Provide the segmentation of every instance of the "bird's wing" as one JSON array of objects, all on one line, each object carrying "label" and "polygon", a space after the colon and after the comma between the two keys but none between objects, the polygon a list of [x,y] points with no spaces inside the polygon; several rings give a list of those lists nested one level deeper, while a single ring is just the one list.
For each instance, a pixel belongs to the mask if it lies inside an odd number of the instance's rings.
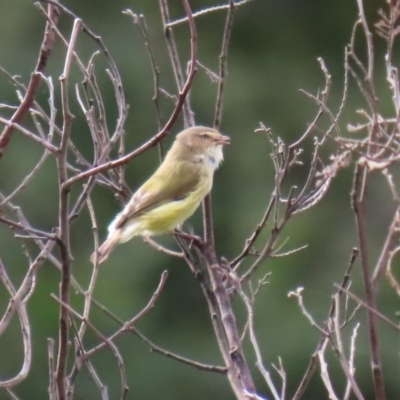
[{"label": "bird's wing", "polygon": [[[169,171],[165,171],[162,167],[140,187],[120,214],[120,217],[114,227],[117,229],[123,226],[130,219],[137,217],[146,212],[159,206],[172,201],[180,200],[186,197],[197,188],[201,177],[200,167],[194,164],[188,166],[186,162],[183,166],[178,162]],[[182,174],[182,168],[187,170]],[[187,172],[188,168],[194,169]]]}]

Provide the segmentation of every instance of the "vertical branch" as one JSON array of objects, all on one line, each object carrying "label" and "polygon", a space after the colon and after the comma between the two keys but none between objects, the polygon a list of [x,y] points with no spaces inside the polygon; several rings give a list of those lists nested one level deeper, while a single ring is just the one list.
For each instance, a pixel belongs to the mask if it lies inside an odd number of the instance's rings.
[{"label": "vertical branch", "polygon": [[373,79],[374,67],[374,58],[373,56],[374,52],[373,50],[372,35],[369,29],[364,11],[363,4],[363,0],[357,0],[357,1],[361,23],[363,27],[365,33],[367,45],[368,64],[367,65],[367,74],[366,78],[369,83],[372,83]]},{"label": "vertical branch", "polygon": [[[69,222],[69,187],[64,185],[68,178],[67,165],[68,146],[73,118],[69,108],[68,83],[68,79],[75,45],[81,26],[81,19],[75,19],[62,75],[60,77],[62,102],[63,120],[62,136],[57,159],[57,163],[60,193],[59,214],[59,242],[61,257],[61,275],[60,296],[62,304],[69,304],[70,273],[71,259],[70,251]],[[65,379],[65,374],[67,358],[68,342],[68,325],[69,309],[60,305],[59,336],[56,372],[56,382],[58,394],[58,400],[66,400]]]},{"label": "vertical branch", "polygon": [[[162,126],[162,115],[161,108],[159,100],[160,84],[160,70],[156,63],[154,53],[150,41],[146,20],[144,14],[136,14],[131,11],[133,10],[126,9],[123,13],[132,17],[134,24],[138,27],[139,31],[142,36],[144,40],[144,44],[146,48],[148,55],[151,68],[153,76],[153,90],[154,90],[152,98],[155,108],[157,119],[157,123],[158,131],[160,131]],[[163,143],[159,141],[158,146],[160,162],[164,159],[164,154]]]},{"label": "vertical branch", "polygon": [[[179,92],[183,90],[185,83],[176,43],[172,28],[168,25],[170,20],[168,4],[168,0],[159,0],[160,7],[165,37],[173,71]],[[195,124],[194,119],[193,112],[191,111],[189,97],[187,96],[183,104],[183,112],[185,127],[193,126]],[[190,27],[195,24],[189,4],[187,0],[183,0],[183,4],[187,15]],[[193,58],[192,54],[189,70],[191,70],[197,66],[192,63]],[[191,35],[191,41],[193,41],[193,35]],[[192,52],[194,47],[192,44]],[[193,31],[191,27],[191,31]]]},{"label": "vertical branch", "polygon": [[[223,107],[223,96],[224,86],[227,69],[227,57],[231,33],[233,24],[235,9],[234,2],[231,0],[229,2],[229,7],[226,20],[223,37],[222,47],[220,55],[220,70],[214,120],[214,127],[218,130],[221,124]],[[203,201],[202,206],[203,215],[204,235],[205,241],[210,246],[210,250],[215,251],[213,228],[211,195],[207,195]]]},{"label": "vertical branch", "polygon": [[376,294],[369,269],[366,217],[365,203],[366,199],[366,185],[368,173],[367,168],[357,163],[354,178],[353,188],[351,193],[352,207],[355,215],[362,271],[366,296],[366,301],[369,307],[367,312],[368,318],[369,333],[373,378],[376,400],[386,400],[384,385],[381,362],[379,352],[379,344],[377,326],[377,318],[372,310],[376,310]]},{"label": "vertical branch", "polygon": [[207,245],[209,249],[215,252],[214,233],[212,214],[212,207],[211,196],[209,193],[204,199],[202,203],[203,220],[204,240]]},{"label": "vertical branch", "polygon": [[[201,251],[207,266],[209,281],[205,280],[200,281],[203,291],[209,307],[215,333],[221,353],[227,366],[227,376],[237,399],[243,400],[255,397],[255,387],[247,364],[245,359],[234,313],[229,295],[224,284],[226,273],[220,265],[215,250],[211,198],[209,194],[203,201],[204,246]],[[222,120],[224,82],[227,68],[227,56],[230,37],[233,24],[234,4],[230,1],[224,32],[220,60],[220,76],[215,109],[214,126],[218,129]],[[184,1],[185,10],[188,6],[186,1]]]},{"label": "vertical branch", "polygon": [[[255,395],[255,387],[247,364],[244,355],[235,317],[230,298],[224,284],[225,273],[219,264],[215,249],[211,197],[209,194],[203,201],[202,208],[203,206],[204,245],[203,254],[207,267],[210,280],[211,294],[207,289],[204,291],[210,308],[215,332],[219,345],[222,354],[228,369],[228,378],[232,388],[238,399],[246,399]],[[230,1],[224,32],[221,52],[220,57],[220,73],[216,104],[215,108],[214,127],[218,130],[222,121],[223,99],[223,93],[227,67],[227,57],[230,38],[233,25],[233,20],[235,8],[233,2]]]},{"label": "vertical branch", "polygon": [[[215,107],[214,126],[217,130],[220,128],[222,118],[223,104],[223,96],[224,86],[227,69],[227,57],[234,17],[235,9],[234,2],[231,0],[229,2],[229,7],[226,19],[220,56],[220,63],[219,80],[216,103]],[[203,201],[202,205],[204,233],[205,242],[209,245],[211,250],[214,251],[214,241],[212,213],[212,207],[211,196],[207,195]]]},{"label": "vertical branch", "polygon": [[210,279],[210,288],[212,292],[209,296],[215,297],[218,313],[211,317],[219,319],[221,326],[214,324],[214,327],[222,328],[222,331],[216,331],[216,335],[225,343],[219,347],[227,366],[227,375],[232,388],[238,400],[244,400],[255,394],[255,387],[252,379],[251,374],[245,359],[234,313],[229,295],[224,285],[224,280],[226,276],[224,269],[219,264],[214,248],[209,243],[205,243],[203,256],[204,255]]},{"label": "vertical branch", "polygon": [[236,9],[233,0],[229,0],[229,7],[227,15],[226,20],[223,37],[222,47],[220,55],[219,78],[214,120],[214,127],[218,130],[220,127],[222,119],[223,105],[223,95],[226,73],[227,75],[227,59],[228,51],[233,24],[235,11]]}]

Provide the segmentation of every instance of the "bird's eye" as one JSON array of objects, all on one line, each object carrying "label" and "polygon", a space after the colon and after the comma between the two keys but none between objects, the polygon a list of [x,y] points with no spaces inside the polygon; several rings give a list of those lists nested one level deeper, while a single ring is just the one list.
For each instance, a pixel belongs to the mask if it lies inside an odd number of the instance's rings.
[{"label": "bird's eye", "polygon": [[204,141],[205,140],[209,138],[209,135],[207,134],[202,134],[201,137]]}]

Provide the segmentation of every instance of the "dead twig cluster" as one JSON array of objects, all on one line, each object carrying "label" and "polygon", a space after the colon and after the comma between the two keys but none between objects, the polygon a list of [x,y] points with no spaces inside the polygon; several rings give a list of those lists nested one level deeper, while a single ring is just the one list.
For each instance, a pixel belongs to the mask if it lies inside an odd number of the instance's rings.
[{"label": "dead twig cluster", "polygon": [[[95,298],[94,293],[99,272],[98,266],[94,264],[87,287],[82,286],[72,272],[74,256],[71,246],[71,228],[86,210],[90,216],[95,250],[99,244],[95,206],[92,201],[92,190],[96,184],[110,190],[123,202],[130,197],[130,191],[125,179],[125,164],[157,145],[161,160],[163,156],[162,141],[182,114],[184,127],[195,125],[195,115],[190,104],[190,93],[198,67],[204,68],[216,88],[213,126],[220,130],[222,122],[230,40],[238,8],[250,0],[229,2],[192,13],[189,0],[182,0],[185,17],[171,21],[168,0],[158,0],[166,48],[175,82],[175,94],[165,90],[145,16],[129,10],[124,11],[132,20],[144,42],[153,78],[153,98],[158,130],[136,149],[127,149],[124,126],[128,111],[121,77],[114,59],[102,39],[87,26],[84,21],[58,1],[42,0],[48,6],[36,5],[47,21],[36,67],[27,86],[1,67],[1,71],[17,89],[19,105],[0,104],[1,109],[13,109],[12,117],[0,116],[3,131],[0,135],[0,163],[15,135],[20,135],[28,143],[40,149],[41,154],[35,165],[10,192],[0,189],[0,223],[10,229],[26,260],[23,279],[17,286],[9,276],[12,267],[0,256],[0,277],[9,300],[0,322],[0,338],[9,327],[14,314],[19,318],[24,358],[20,370],[14,377],[0,380],[0,387],[12,398],[17,398],[12,389],[26,379],[32,364],[32,331],[27,306],[36,288],[38,272],[46,262],[59,270],[59,293],[50,296],[59,305],[58,338],[48,340],[49,398],[53,400],[73,399],[76,392],[77,378],[85,367],[103,400],[109,399],[107,384],[97,371],[93,356],[106,348],[115,358],[120,380],[120,399],[126,399],[129,389],[124,357],[115,340],[126,333],[136,335],[153,351],[195,368],[225,375],[237,399],[243,400],[269,398],[276,400],[305,398],[310,381],[317,370],[329,399],[367,398],[356,374],[358,332],[364,327],[354,319],[362,310],[366,311],[375,399],[382,400],[386,398],[377,322],[382,321],[398,331],[397,325],[378,308],[377,296],[382,282],[387,279],[396,294],[400,296],[400,284],[392,267],[399,250],[400,213],[398,190],[393,172],[400,158],[400,85],[393,57],[393,47],[399,34],[400,2],[388,2],[386,10],[379,11],[379,21],[373,29],[365,14],[362,0],[357,0],[359,15],[345,53],[343,94],[336,111],[329,105],[332,82],[329,70],[322,59],[318,60],[324,82],[322,90],[315,94],[303,91],[305,97],[314,103],[316,110],[313,119],[298,139],[289,144],[261,122],[255,132],[264,136],[271,149],[271,162],[274,172],[274,189],[266,200],[264,213],[236,256],[229,260],[218,253],[215,245],[211,197],[203,201],[204,237],[193,236],[193,232],[182,232],[175,237],[181,250],[171,250],[150,239],[145,241],[167,256],[183,260],[193,273],[203,293],[223,362],[222,366],[203,363],[174,353],[156,344],[137,328],[137,322],[151,311],[165,287],[168,273],[164,271],[147,304],[135,315],[124,321]],[[258,294],[269,278],[268,262],[275,257],[292,256],[306,247],[288,248],[283,236],[289,224],[297,215],[308,211],[323,200],[339,171],[354,166],[351,200],[357,233],[357,247],[353,249],[341,283],[333,288],[331,306],[323,323],[319,322],[306,307],[303,287],[290,292],[289,296],[295,298],[303,315],[320,336],[305,372],[293,395],[289,395],[290,380],[281,358],[277,365],[265,361],[255,319],[255,306]],[[34,227],[18,199],[51,158],[58,184],[58,222],[51,229]],[[370,257],[368,217],[368,190],[373,175],[378,175],[387,185],[394,211],[378,258],[375,262]],[[221,43],[218,72],[207,69],[198,57],[195,19],[220,11],[227,13]],[[392,95],[393,115],[385,118],[380,110],[379,91],[375,84],[377,55],[374,50],[374,35],[383,38],[387,44],[385,60],[387,86]],[[340,120],[347,103],[350,80],[355,83],[367,106],[357,113],[362,121],[348,126],[345,134]],[[101,56],[107,63],[106,73],[112,86],[117,112],[116,121],[110,121],[103,92],[96,75],[97,61]],[[64,45],[64,64],[59,76],[60,94],[55,88],[53,77],[46,75],[46,64],[54,45]],[[73,135],[75,118],[85,119],[93,151],[90,159]],[[189,26],[190,54],[188,61],[181,56],[174,29],[182,23]],[[105,335],[96,325],[91,317],[93,306],[119,325],[113,332]],[[352,273],[360,260],[365,295],[363,299],[351,291]],[[344,388],[337,388],[330,371],[329,351],[333,352],[344,376]],[[95,44],[97,50],[86,60],[79,54],[77,44],[84,34]],[[253,371],[247,360],[253,357],[264,386],[256,387]],[[58,28],[58,20],[66,16],[71,23],[70,34],[66,35]],[[36,99],[39,85],[44,86],[48,94],[48,107]],[[160,97],[173,102],[173,112],[165,119]],[[80,309],[72,306],[71,291],[77,292],[83,301]],[[300,167],[305,172],[303,180],[290,185],[291,178]],[[234,305],[235,297],[244,305],[245,318],[241,320]],[[77,84],[71,73],[72,68],[79,69],[82,82]],[[97,344],[88,346],[87,331],[97,338]],[[246,354],[243,343],[248,338],[252,355]],[[327,146],[333,146],[334,156],[326,157]],[[57,103],[61,103],[61,123],[57,117]],[[80,110],[80,115],[72,115],[72,103]],[[343,330],[350,326],[351,334],[344,338]]]}]

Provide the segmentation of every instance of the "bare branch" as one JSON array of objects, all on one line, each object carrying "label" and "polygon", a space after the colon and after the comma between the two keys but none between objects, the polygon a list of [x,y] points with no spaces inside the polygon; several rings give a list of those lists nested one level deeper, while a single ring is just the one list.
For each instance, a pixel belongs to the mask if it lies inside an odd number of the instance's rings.
[{"label": "bare branch", "polygon": [[218,88],[216,100],[214,120],[214,127],[218,130],[220,127],[222,121],[223,103],[223,97],[225,81],[227,73],[227,61],[228,51],[233,24],[235,12],[235,5],[233,0],[229,0],[229,7],[226,19],[223,37],[221,52],[219,58],[220,60],[219,71]]},{"label": "bare branch", "polygon": [[[117,331],[108,338],[107,341],[102,343],[96,347],[86,352],[81,358],[86,359],[90,357],[94,354],[108,345],[108,343],[114,340],[123,333],[127,331],[140,319],[150,311],[155,305],[155,303],[163,289],[165,285],[168,276],[168,272],[164,271],[161,276],[159,284],[148,303],[137,315],[127,322]],[[82,317],[82,322],[86,323],[86,319]]]},{"label": "bare branch", "polygon": [[[69,189],[61,186],[68,179],[67,164],[68,146],[72,121],[73,117],[69,109],[68,84],[69,74],[74,50],[79,32],[81,28],[81,19],[75,19],[62,75],[60,75],[63,118],[63,128],[60,145],[59,154],[57,158],[60,187],[59,199],[60,203],[59,208],[59,243],[61,255],[62,269],[62,273],[60,289],[60,297],[62,305],[69,305],[70,275],[71,262],[70,243],[69,216]],[[57,362],[56,371],[56,377],[58,400],[66,400],[65,378],[67,357],[68,341],[68,327],[69,309],[61,305],[60,310],[59,334]]]},{"label": "bare branch", "polygon": [[[211,7],[203,10],[198,11],[194,13],[193,12],[193,17],[196,18],[200,16],[205,15],[209,13],[213,13],[217,11],[228,9],[230,9],[231,5],[229,4],[227,5],[223,5]],[[185,17],[168,23],[167,25],[168,27],[172,27],[174,26],[188,21],[188,19],[189,18]],[[234,7],[238,7],[250,2],[251,0],[240,0],[232,3]]]},{"label": "bare branch", "polygon": [[366,295],[366,299],[368,306],[368,319],[371,355],[372,361],[372,370],[375,392],[377,400],[383,400],[386,398],[385,393],[381,362],[379,351],[379,342],[378,337],[376,316],[370,309],[377,309],[376,296],[376,292],[373,286],[369,268],[367,235],[365,203],[365,195],[366,185],[365,181],[367,172],[366,169],[357,164],[354,176],[354,185],[352,191],[352,206],[355,214],[358,238],[362,270]]},{"label": "bare branch", "polygon": [[25,95],[23,100],[11,119],[10,123],[5,124],[6,126],[0,136],[0,160],[8,143],[9,143],[12,131],[28,112],[36,96],[41,79],[41,75],[45,69],[53,48],[55,38],[55,34],[52,26],[57,25],[60,13],[58,7],[50,4],[48,7],[48,16],[51,22],[47,23],[45,28],[44,37],[40,48],[39,55],[35,69],[32,75]]}]

